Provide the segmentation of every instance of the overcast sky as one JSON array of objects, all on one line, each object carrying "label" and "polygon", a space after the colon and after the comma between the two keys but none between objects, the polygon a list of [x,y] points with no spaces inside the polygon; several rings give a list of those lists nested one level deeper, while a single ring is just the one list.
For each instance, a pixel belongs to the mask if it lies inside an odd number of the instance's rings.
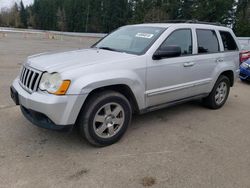
[{"label": "overcast sky", "polygon": [[[0,9],[6,7],[11,7],[12,4],[13,6],[14,2],[19,2],[22,0],[0,0]],[[23,0],[23,2],[25,6],[30,4],[33,3],[34,0]]]}]

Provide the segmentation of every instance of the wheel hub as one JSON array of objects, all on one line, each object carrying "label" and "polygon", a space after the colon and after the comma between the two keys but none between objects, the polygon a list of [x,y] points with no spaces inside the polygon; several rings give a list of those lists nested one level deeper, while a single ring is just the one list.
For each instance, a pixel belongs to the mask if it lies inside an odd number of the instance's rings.
[{"label": "wheel hub", "polygon": [[94,118],[93,124],[95,133],[100,137],[103,138],[110,138],[117,134],[121,129],[124,123],[125,119],[125,114],[124,110],[120,104],[113,102],[103,105],[103,106],[98,110]]},{"label": "wheel hub", "polygon": [[227,91],[227,86],[225,82],[221,82],[218,87],[216,91],[215,100],[218,105],[219,105],[226,99]]},{"label": "wheel hub", "polygon": [[114,125],[115,117],[111,115],[110,115],[106,117],[105,120],[105,124],[109,127]]}]

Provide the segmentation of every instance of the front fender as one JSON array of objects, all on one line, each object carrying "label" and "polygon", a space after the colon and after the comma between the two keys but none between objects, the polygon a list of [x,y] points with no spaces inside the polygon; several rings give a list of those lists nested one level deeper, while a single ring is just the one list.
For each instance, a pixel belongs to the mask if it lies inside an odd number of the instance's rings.
[{"label": "front fender", "polygon": [[68,90],[68,94],[86,95],[87,94],[96,89],[103,87],[117,85],[123,84],[129,87],[133,93],[137,101],[139,109],[141,109],[145,108],[145,95],[144,97],[145,89],[145,79],[145,75],[141,75],[141,78],[139,75],[132,71],[126,70],[114,70],[116,71],[112,71],[100,73],[95,73],[84,76],[83,76],[72,82],[70,89]]}]

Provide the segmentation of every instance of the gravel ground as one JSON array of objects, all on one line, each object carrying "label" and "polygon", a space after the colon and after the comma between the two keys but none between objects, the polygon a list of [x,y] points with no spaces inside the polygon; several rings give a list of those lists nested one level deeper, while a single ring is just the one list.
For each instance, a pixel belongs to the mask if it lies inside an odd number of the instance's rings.
[{"label": "gravel ground", "polygon": [[74,187],[105,188],[170,187],[182,188],[187,187],[198,188],[202,187],[206,188],[240,188],[250,187],[250,126],[249,121],[250,97],[250,84],[242,83],[238,81],[232,90],[227,103],[221,110],[213,111],[202,107],[199,102],[193,102],[134,117],[131,125],[127,133],[119,143],[105,148],[94,148],[81,139],[76,131],[69,133],[60,133],[38,128],[29,123],[21,114],[19,108],[15,107],[9,96],[9,87],[20,70],[21,64],[28,55],[48,51],[57,51],[82,48],[89,46],[95,42],[95,38],[56,37],[56,39],[46,39],[46,36],[38,35],[9,34],[3,37],[0,32],[0,141],[0,187],[16,187],[31,188],[56,187],[65,188]]}]

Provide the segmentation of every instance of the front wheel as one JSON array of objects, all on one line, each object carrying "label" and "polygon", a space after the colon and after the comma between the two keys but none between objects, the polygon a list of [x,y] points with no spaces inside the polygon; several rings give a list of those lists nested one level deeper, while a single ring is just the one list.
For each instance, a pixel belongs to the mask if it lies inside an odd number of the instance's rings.
[{"label": "front wheel", "polygon": [[223,75],[221,76],[220,76],[215,85],[212,91],[209,95],[209,96],[203,99],[204,104],[208,107],[212,109],[218,109],[222,107],[226,102],[230,91],[230,82],[229,78]]},{"label": "front wheel", "polygon": [[132,115],[132,111],[131,106],[129,102],[126,97],[117,92],[109,91],[97,93],[90,97],[86,104],[79,114],[78,122],[78,126],[80,127],[81,134],[85,137],[88,142],[96,146],[105,146],[113,144],[119,140],[120,140],[126,131],[128,126],[130,123]]}]

